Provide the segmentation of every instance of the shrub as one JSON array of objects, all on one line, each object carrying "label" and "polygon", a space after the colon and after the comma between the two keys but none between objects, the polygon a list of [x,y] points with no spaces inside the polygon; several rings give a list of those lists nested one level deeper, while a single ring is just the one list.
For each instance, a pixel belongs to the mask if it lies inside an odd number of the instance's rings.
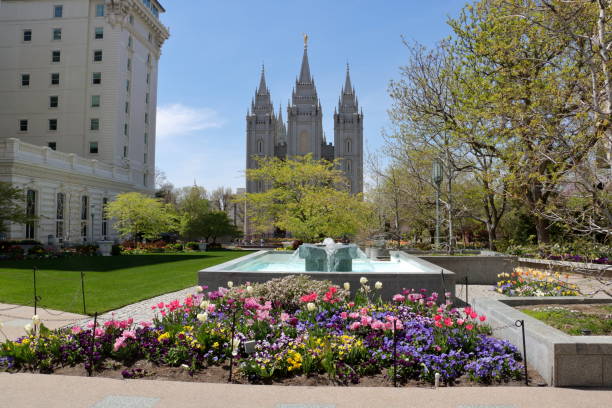
[{"label": "shrub", "polygon": [[113,256],[117,256],[121,255],[122,249],[121,245],[113,245],[111,249],[111,255]]},{"label": "shrub", "polygon": [[199,243],[197,242],[193,242],[187,242],[185,245],[188,249],[193,250],[198,250],[199,248]]}]

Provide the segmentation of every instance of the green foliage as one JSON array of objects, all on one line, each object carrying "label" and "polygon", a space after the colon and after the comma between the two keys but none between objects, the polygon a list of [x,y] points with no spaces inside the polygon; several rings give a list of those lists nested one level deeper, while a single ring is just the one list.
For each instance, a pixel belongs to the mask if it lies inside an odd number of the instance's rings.
[{"label": "green foliage", "polygon": [[108,203],[105,209],[106,216],[113,219],[113,227],[125,238],[129,237],[134,240],[138,238],[153,239],[158,238],[162,233],[172,231],[176,226],[176,217],[171,206],[163,203],[158,199],[152,198],[140,193],[132,192],[118,195],[112,202]]},{"label": "green foliage", "polygon": [[211,238],[213,243],[220,237],[228,237],[233,238],[239,236],[240,232],[233,224],[225,212],[221,211],[212,211],[210,212],[202,212],[195,215],[183,214],[181,221],[181,225],[180,230],[183,235],[192,238],[204,238],[207,242]]},{"label": "green foliage", "polygon": [[360,195],[354,196],[349,193],[341,171],[337,169],[338,163],[332,163],[322,160],[314,160],[310,154],[302,157],[298,156],[286,161],[275,158],[259,158],[257,168],[247,170],[247,178],[266,187],[266,191],[247,194],[246,198],[250,211],[252,225],[261,232],[269,230],[271,225],[285,231],[290,231],[294,237],[307,242],[312,242],[324,237],[340,237],[348,235],[354,235],[371,224],[373,213],[371,206],[362,200]]},{"label": "green foliage", "polygon": [[35,221],[38,217],[27,216],[25,210],[25,195],[24,191],[18,188],[14,187],[9,183],[5,182],[0,182],[0,233],[6,233],[9,222],[22,224]]}]

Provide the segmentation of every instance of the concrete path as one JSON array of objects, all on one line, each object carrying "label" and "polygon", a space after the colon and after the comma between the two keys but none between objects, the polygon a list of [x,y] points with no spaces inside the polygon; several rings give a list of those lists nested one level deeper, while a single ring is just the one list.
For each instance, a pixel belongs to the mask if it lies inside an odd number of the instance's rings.
[{"label": "concrete path", "polygon": [[303,387],[256,385],[240,385],[144,380],[121,380],[53,375],[0,373],[0,406],[15,408],[27,407],[64,408],[162,408],[166,407],[247,408],[392,408],[425,407],[448,408],[539,408],[547,407],[560,408],[609,408],[612,404],[612,390],[590,390],[538,387],[502,387],[410,388],[324,387]]},{"label": "concrete path", "polygon": [[[26,334],[24,329],[25,325],[32,323],[32,317],[35,313],[33,307],[7,304],[0,303],[0,320],[3,324],[0,333],[0,342],[4,342],[5,337],[13,340]],[[63,312],[48,309],[38,308],[37,313],[41,320],[47,328],[55,329],[89,318],[83,315]],[[0,397],[0,407],[2,406]]]}]

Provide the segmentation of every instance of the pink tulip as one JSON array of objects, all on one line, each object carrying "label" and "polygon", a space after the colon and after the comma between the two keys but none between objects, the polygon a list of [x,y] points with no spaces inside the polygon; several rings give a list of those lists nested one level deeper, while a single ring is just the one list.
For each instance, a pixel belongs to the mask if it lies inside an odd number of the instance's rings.
[{"label": "pink tulip", "polygon": [[350,330],[356,330],[361,326],[360,322],[354,322],[349,326]]},{"label": "pink tulip", "polygon": [[485,315],[481,315],[480,317],[479,315],[479,319],[482,323],[483,322],[486,320],[486,316]]},{"label": "pink tulip", "polygon": [[400,294],[397,294],[392,297],[392,299],[393,301],[398,302],[404,302],[406,298],[404,296]]},{"label": "pink tulip", "polygon": [[340,315],[341,318],[346,320],[348,317],[348,313],[346,312],[342,312]]},{"label": "pink tulip", "polygon": [[457,324],[460,326],[464,324],[464,319],[459,318],[458,320],[457,318]]}]

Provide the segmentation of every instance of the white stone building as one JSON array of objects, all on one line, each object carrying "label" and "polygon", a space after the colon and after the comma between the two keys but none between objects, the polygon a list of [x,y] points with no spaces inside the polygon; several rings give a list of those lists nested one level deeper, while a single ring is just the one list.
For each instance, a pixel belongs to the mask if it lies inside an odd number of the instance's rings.
[{"label": "white stone building", "polygon": [[48,238],[79,242],[115,237],[102,217],[103,200],[112,200],[116,194],[128,191],[152,192],[154,187],[155,149],[155,131],[158,65],[162,45],[169,35],[168,29],[159,21],[159,14],[165,10],[156,0],[5,0],[0,3],[0,180],[9,181],[28,191],[28,209],[41,218],[35,225],[12,225],[9,239],[34,238],[46,243]]}]

